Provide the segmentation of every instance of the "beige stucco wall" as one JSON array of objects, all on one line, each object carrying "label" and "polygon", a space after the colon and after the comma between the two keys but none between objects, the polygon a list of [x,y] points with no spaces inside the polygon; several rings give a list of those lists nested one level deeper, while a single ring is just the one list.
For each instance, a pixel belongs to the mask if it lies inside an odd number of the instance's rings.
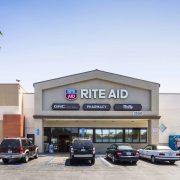
[{"label": "beige stucco wall", "polygon": [[19,106],[19,84],[0,84],[0,106]]},{"label": "beige stucco wall", "polygon": [[3,138],[3,122],[4,121],[0,120],[0,144]]},{"label": "beige stucco wall", "polygon": [[[159,98],[158,100],[159,92],[159,84],[136,79],[122,76],[109,73],[101,71],[96,70],[90,72],[79,74],[47,81],[34,84],[35,90],[35,115],[48,116],[62,116],[71,117],[76,116],[80,117],[82,116],[91,117],[95,116],[97,117],[102,116],[102,112],[96,111],[92,112],[84,111],[71,111],[71,113],[63,111],[52,111],[51,108],[52,103],[59,103],[68,102],[65,98],[64,91],[67,88],[75,88],[79,89],[84,88],[97,88],[101,89],[104,88],[108,90],[111,89],[119,89],[123,88],[129,90],[129,96],[126,100],[118,99],[120,100],[114,99],[82,99],[78,98],[75,102],[81,105],[84,103],[98,103],[96,102],[103,103],[109,103],[112,105],[116,103],[137,103],[143,105],[143,115],[146,116],[152,116],[150,115],[159,116]],[[122,112],[110,111],[103,112],[105,117],[111,116],[116,117],[121,116],[133,116],[133,112],[121,111]]]},{"label": "beige stucco wall", "polygon": [[[52,111],[51,105],[56,102],[66,103],[70,103],[65,97],[65,90],[68,89],[77,89],[78,91],[78,99],[72,102],[80,104],[80,111],[84,111],[82,109],[82,105],[86,103],[106,103],[110,104],[112,108],[109,110],[113,111],[113,105],[116,103],[120,103],[141,104],[142,106],[142,111],[150,111],[151,107],[151,94],[149,90],[142,89],[134,87],[128,86],[122,84],[118,84],[98,79],[95,79],[87,81],[58,87],[47,89],[42,91],[43,110],[48,111]],[[112,99],[105,98],[107,99],[98,99],[100,98],[94,99],[95,98],[87,99],[81,99],[80,96],[80,89],[105,89],[108,95],[111,89],[125,89],[127,90],[129,94],[127,99],[116,99],[110,98]]]},{"label": "beige stucco wall", "polygon": [[[35,89],[34,116],[39,119],[35,119],[35,131],[38,127],[43,134],[43,127],[148,127],[148,121],[151,121],[146,119],[148,116],[152,116],[157,117],[159,114],[159,84],[114,74],[96,70],[94,71],[88,72],[74,75],[51,80],[34,84]],[[106,89],[107,93],[112,89],[126,89],[129,95],[127,99],[81,99],[79,96],[78,99],[72,102],[65,99],[65,90],[69,88],[72,89],[76,89],[80,92],[80,89]],[[141,120],[135,117],[133,111],[113,111],[113,104],[119,104],[121,103],[138,104],[142,104],[142,115]],[[106,103],[111,104],[111,111],[86,111],[82,110],[82,105],[85,103]],[[81,107],[79,111],[53,111],[51,107],[53,103],[78,103]],[[36,134],[36,143],[43,149],[42,141],[43,139],[42,134],[37,137]],[[158,134],[154,134],[153,136],[149,136],[148,139],[151,142],[155,142],[158,141]],[[158,126],[156,121],[153,121],[153,123],[149,123],[150,128],[149,129],[152,133],[152,129]],[[104,149],[105,144],[97,144],[98,148],[102,150]],[[125,116],[133,118],[131,119],[127,119],[117,118]],[[137,148],[140,145],[136,144]],[[153,141],[152,138],[156,139]]]},{"label": "beige stucco wall", "polygon": [[16,83],[17,84],[0,84],[0,141],[2,140],[3,136],[3,115],[6,114],[22,114],[23,95],[23,94],[25,91],[20,85]]},{"label": "beige stucco wall", "polygon": [[173,134],[180,135],[180,93],[163,93],[159,95],[160,108],[160,112],[161,118],[159,124],[159,125],[163,124],[168,128],[163,132],[159,131],[159,139],[160,143],[168,143],[169,139],[169,135],[175,135]]},{"label": "beige stucco wall", "polygon": [[146,120],[132,121],[134,120],[118,120],[114,121],[113,119],[106,121],[99,119],[94,119],[92,120],[88,119],[84,119],[80,121],[78,119],[74,120],[70,119],[70,120],[65,119],[63,120],[55,120],[47,119],[49,120],[44,120],[44,127],[110,127],[114,128],[123,127],[132,127],[136,128],[144,127],[148,127],[148,121]]},{"label": "beige stucco wall", "polygon": [[24,94],[23,95],[23,113],[25,116],[25,135],[30,134],[34,134],[34,124],[35,122],[33,117],[34,111],[34,94],[32,93],[26,93]]}]

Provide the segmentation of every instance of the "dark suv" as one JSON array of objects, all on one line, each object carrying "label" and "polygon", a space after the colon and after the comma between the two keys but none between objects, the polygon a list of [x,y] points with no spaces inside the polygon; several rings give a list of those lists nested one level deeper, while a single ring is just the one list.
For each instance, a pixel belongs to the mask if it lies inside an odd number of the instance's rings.
[{"label": "dark suv", "polygon": [[38,148],[37,146],[33,144],[31,140],[26,138],[5,138],[0,145],[0,157],[6,165],[8,163],[10,159],[14,159],[21,160],[26,163],[29,161],[29,158],[38,158]]},{"label": "dark suv", "polygon": [[71,146],[70,147],[70,161],[71,165],[73,163],[75,159],[81,159],[90,160],[92,165],[93,164],[95,163],[95,148],[91,140],[87,139],[74,139]]}]

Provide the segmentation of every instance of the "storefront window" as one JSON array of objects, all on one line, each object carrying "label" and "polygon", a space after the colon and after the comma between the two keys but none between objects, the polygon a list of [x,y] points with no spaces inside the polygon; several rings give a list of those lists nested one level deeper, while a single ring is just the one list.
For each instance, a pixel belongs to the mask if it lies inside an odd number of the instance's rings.
[{"label": "storefront window", "polygon": [[55,145],[57,140],[59,143],[61,138],[62,140],[63,135],[68,137],[71,141],[72,139],[73,141],[74,137],[82,137],[82,129],[84,132],[84,138],[89,138],[96,143],[146,143],[147,141],[147,129],[145,128],[123,128],[119,129],[115,128],[96,128],[98,129],[90,128],[57,128],[59,127],[55,128],[45,127],[44,130],[44,143],[46,144],[55,143]]},{"label": "storefront window", "polygon": [[123,129],[117,129],[116,132],[116,142],[123,142]]},{"label": "storefront window", "polygon": [[116,142],[116,130],[114,129],[110,129],[109,132],[109,142]]},{"label": "storefront window", "polygon": [[138,143],[139,141],[140,134],[140,130],[138,129],[133,129],[133,136],[132,134],[133,138],[133,142],[135,143]]},{"label": "storefront window", "polygon": [[102,142],[102,138],[103,140],[102,135],[102,130],[100,129],[96,129],[95,132],[95,142]]},{"label": "storefront window", "polygon": [[78,128],[71,128],[72,135],[73,134],[78,134]]},{"label": "storefront window", "polygon": [[63,131],[64,129],[64,133],[71,133],[71,128],[64,128]]},{"label": "storefront window", "polygon": [[125,129],[125,142],[127,143],[131,143],[132,141],[132,129]]},{"label": "storefront window", "polygon": [[[84,131],[84,138],[93,139],[93,129],[82,128],[85,130]],[[83,137],[82,130],[82,129],[81,127],[79,130],[79,136],[82,137]]]},{"label": "storefront window", "polygon": [[147,141],[147,129],[141,129],[140,132],[140,142],[142,143],[146,143]]},{"label": "storefront window", "polygon": [[104,129],[102,130],[103,138],[103,142],[109,142],[109,129]]}]

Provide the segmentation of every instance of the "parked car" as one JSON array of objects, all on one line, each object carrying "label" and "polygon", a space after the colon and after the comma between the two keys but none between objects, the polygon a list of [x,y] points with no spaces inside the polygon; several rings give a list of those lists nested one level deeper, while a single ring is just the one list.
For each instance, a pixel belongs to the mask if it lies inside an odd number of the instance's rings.
[{"label": "parked car", "polygon": [[176,160],[177,161],[180,160],[180,152],[178,151],[173,151],[170,147],[166,146],[158,145],[147,145],[146,147],[139,150],[140,158],[143,158],[151,160],[152,163],[154,163],[158,161],[169,161],[170,164],[174,164]]},{"label": "parked car", "polygon": [[6,164],[12,159],[21,160],[26,163],[29,161],[29,158],[38,158],[38,148],[37,146],[33,144],[31,140],[26,138],[5,138],[0,145],[0,157],[5,164]]},{"label": "parked car", "polygon": [[86,160],[90,160],[92,165],[93,164],[95,163],[95,148],[91,140],[89,139],[74,139],[71,146],[70,147],[70,162],[71,164],[75,162],[73,161],[77,159]]},{"label": "parked car", "polygon": [[129,145],[116,144],[112,144],[109,148],[107,148],[106,154],[106,158],[109,159],[111,159],[114,164],[117,162],[131,162],[132,164],[136,164],[139,159],[139,153]]}]

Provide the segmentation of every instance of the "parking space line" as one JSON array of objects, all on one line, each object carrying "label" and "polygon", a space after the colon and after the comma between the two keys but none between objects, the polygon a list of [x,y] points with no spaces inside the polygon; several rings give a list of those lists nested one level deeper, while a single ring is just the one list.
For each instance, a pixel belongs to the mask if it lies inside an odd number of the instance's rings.
[{"label": "parking space line", "polygon": [[48,165],[51,164],[55,157],[53,157],[55,156],[51,157],[49,161],[47,163]]},{"label": "parking space line", "polygon": [[110,167],[114,167],[114,166],[102,157],[99,158],[104,162],[104,163]]}]

